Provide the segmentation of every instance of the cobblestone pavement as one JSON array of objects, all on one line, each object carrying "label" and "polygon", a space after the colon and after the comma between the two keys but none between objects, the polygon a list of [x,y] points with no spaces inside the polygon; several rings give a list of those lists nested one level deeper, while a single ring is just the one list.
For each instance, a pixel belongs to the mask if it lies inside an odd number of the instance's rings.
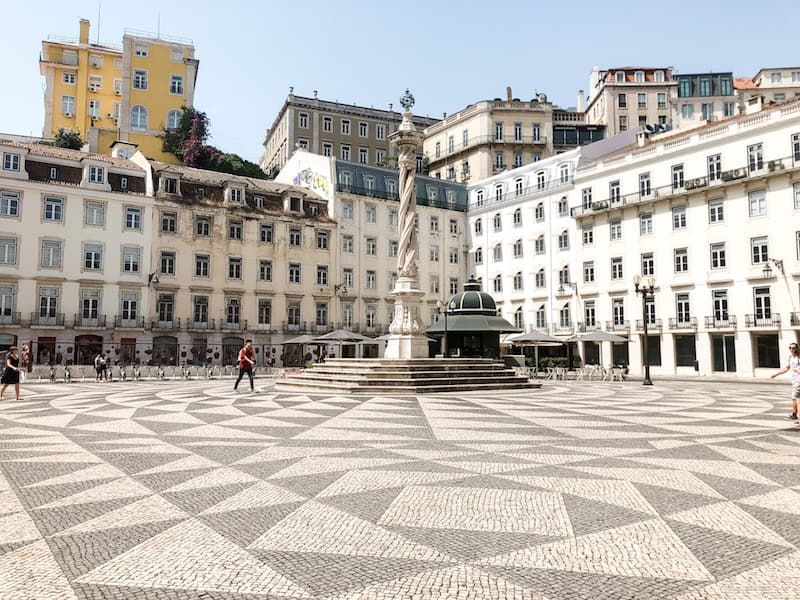
[{"label": "cobblestone pavement", "polygon": [[604,598],[751,599],[800,598],[800,428],[782,418],[788,411],[788,385],[659,383],[651,389],[634,383],[558,384],[520,393],[360,397],[275,394],[267,385],[254,394],[233,394],[230,382],[156,382],[131,384],[24,385],[24,400],[0,403],[0,600],[170,599],[202,600],[326,599],[600,599]]}]

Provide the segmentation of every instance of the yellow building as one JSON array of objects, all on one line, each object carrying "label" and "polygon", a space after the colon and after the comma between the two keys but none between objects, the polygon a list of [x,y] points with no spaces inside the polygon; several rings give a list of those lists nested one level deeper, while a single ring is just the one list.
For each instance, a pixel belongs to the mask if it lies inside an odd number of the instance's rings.
[{"label": "yellow building", "polygon": [[145,156],[167,162],[178,162],[174,155],[162,153],[160,134],[165,126],[176,126],[180,119],[182,105],[192,106],[199,61],[194,58],[194,48],[190,40],[126,30],[120,47],[89,43],[90,21],[81,19],[78,41],[52,36],[42,42],[40,72],[45,78],[45,118],[43,135],[50,138],[61,128],[75,130],[89,146],[90,151],[110,154],[112,144],[118,140],[136,144]]}]

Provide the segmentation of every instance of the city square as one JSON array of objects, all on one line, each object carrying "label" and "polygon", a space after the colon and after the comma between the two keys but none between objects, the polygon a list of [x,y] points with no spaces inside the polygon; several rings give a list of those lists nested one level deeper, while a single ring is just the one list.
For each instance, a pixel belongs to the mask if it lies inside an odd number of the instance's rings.
[{"label": "city square", "polygon": [[540,390],[417,395],[300,395],[275,392],[270,379],[258,378],[255,393],[234,393],[230,380],[49,384],[23,384],[23,400],[0,403],[0,599],[17,600],[116,598],[215,599],[319,598],[328,599],[529,598],[533,599],[620,598],[800,598],[797,546],[800,542],[800,429],[788,419],[788,386],[736,381],[625,383],[546,381]]}]

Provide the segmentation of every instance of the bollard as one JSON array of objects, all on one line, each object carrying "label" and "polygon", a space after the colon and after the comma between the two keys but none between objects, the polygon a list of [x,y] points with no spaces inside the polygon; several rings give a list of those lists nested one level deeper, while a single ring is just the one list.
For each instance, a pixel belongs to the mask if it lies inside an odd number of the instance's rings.
[{"label": "bollard", "polygon": [[55,383],[55,370],[54,366],[51,365],[49,369],[49,378],[51,383]]},{"label": "bollard", "polygon": [[65,366],[65,382],[70,384],[71,380],[71,370],[69,365]]},{"label": "bollard", "polygon": [[163,381],[165,377],[165,372],[162,366],[158,366],[157,376],[158,380]]},{"label": "bollard", "polygon": [[134,369],[133,374],[134,380],[139,381],[141,380],[141,374],[140,367],[137,365]]},{"label": "bollard", "polygon": [[120,378],[123,382],[127,380],[127,372],[125,366],[123,365],[120,369]]}]

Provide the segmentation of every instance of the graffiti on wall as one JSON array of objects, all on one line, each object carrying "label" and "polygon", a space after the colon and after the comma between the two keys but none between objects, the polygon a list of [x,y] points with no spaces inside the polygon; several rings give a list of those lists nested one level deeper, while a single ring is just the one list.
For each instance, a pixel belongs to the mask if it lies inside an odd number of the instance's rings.
[{"label": "graffiti on wall", "polygon": [[295,185],[304,186],[309,188],[327,193],[329,188],[329,181],[328,177],[322,174],[314,172],[309,167],[298,172],[294,177],[292,183]]}]

